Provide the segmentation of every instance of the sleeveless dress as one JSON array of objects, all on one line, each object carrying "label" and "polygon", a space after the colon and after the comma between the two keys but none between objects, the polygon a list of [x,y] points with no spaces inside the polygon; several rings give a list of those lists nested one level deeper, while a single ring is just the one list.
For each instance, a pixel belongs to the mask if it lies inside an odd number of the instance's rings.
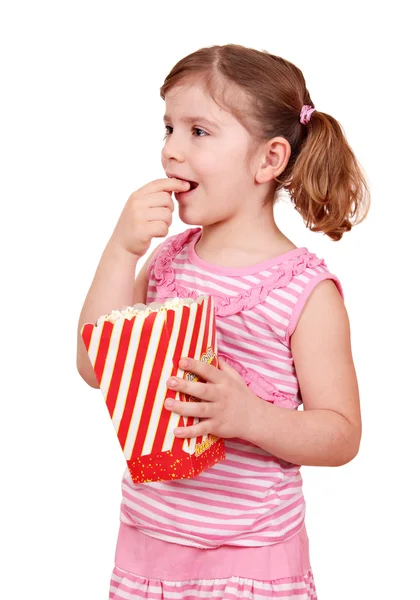
[{"label": "sleeveless dress", "polygon": [[[170,599],[250,599],[317,600],[309,553],[309,544],[305,526],[305,503],[299,466],[279,459],[245,440],[232,438],[225,440],[226,458],[193,479],[133,484],[127,468],[123,476],[120,525],[109,593],[109,600]],[[302,401],[290,346],[290,339],[306,301],[316,285],[326,279],[332,279],[344,301],[342,286],[337,277],[329,272],[324,260],[304,248],[298,248],[251,267],[231,268],[215,266],[201,259],[195,252],[195,246],[201,236],[201,228],[192,228],[166,239],[149,264],[147,303],[177,296],[195,298],[202,294],[211,294],[215,301],[218,348],[218,355],[239,372],[251,390],[265,401],[293,410],[298,408]]]}]

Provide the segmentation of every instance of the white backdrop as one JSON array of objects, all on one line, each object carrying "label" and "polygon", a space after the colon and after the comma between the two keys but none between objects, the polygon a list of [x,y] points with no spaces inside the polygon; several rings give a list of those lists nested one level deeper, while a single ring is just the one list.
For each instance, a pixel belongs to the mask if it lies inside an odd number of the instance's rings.
[{"label": "white backdrop", "polygon": [[[124,460],[100,391],[90,388],[79,376],[76,367],[76,333],[79,314],[102,252],[129,195],[149,181],[165,176],[160,162],[164,106],[158,91],[167,73],[180,58],[202,46],[234,42],[279,54],[301,68],[316,108],[338,118],[372,186],[372,208],[367,220],[337,243],[306,229],[301,218],[285,200],[275,209],[279,227],[298,247],[306,246],[323,258],[342,282],[352,329],[352,346],[361,395],[364,433],[359,455],[349,464],[339,468],[302,467],[312,562],[320,600],[390,600],[417,597],[418,577],[419,498],[415,488],[419,459],[418,320],[418,258],[419,189],[418,185],[419,95],[415,20],[411,3],[337,2],[158,2],[73,1],[69,2],[13,2],[0,8],[1,104],[0,121],[2,236],[2,430],[0,435],[3,480],[1,500],[2,597],[10,599],[106,600],[118,529]],[[170,235],[187,228],[175,215]]]}]

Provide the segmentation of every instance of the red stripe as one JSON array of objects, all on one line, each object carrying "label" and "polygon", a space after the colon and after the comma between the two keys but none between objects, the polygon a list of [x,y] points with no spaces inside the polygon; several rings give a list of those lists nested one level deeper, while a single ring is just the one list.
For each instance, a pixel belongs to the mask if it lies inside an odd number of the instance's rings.
[{"label": "red stripe", "polygon": [[206,314],[206,319],[203,339],[202,342],[201,355],[206,352],[206,351],[210,344],[209,343],[209,333],[211,317],[211,303],[209,298],[205,300]]},{"label": "red stripe", "polygon": [[136,402],[142,373],[154,323],[157,313],[155,312],[147,316],[144,321],[139,340],[135,361],[134,360],[132,375],[125,402],[124,410],[118,431],[118,436],[122,449],[124,449],[129,428]]},{"label": "red stripe", "polygon": [[[200,327],[202,322],[205,303],[203,300],[198,306],[198,307],[194,324],[192,337],[188,356],[194,357],[196,353],[196,349]],[[191,395],[180,394],[181,401],[190,401]],[[187,417],[186,426],[193,425],[194,421],[194,417],[189,416],[191,417]],[[202,381],[202,379],[198,377],[198,381]],[[200,360],[201,355],[196,358]]]},{"label": "red stripe", "polygon": [[[147,389],[142,408],[141,416],[137,433],[131,457],[133,458],[141,456],[153,407],[160,378],[161,372],[161,367],[162,353],[168,345],[168,340],[165,327],[162,328],[157,345],[155,359],[153,362],[147,386]],[[155,334],[157,336],[157,329]],[[154,332],[150,334],[153,336]]]},{"label": "red stripe", "polygon": [[203,316],[203,303],[199,304],[194,318],[194,322],[191,340],[188,355],[192,357],[195,355],[198,338],[199,333],[202,320]]},{"label": "red stripe", "polygon": [[[211,316],[211,298],[209,297],[202,302],[205,303],[206,314],[205,317],[206,321],[205,322],[204,334],[203,336],[200,357],[204,354],[209,346],[209,338],[208,340],[210,324]],[[196,444],[200,444],[203,440],[203,436],[198,436],[196,440]],[[191,424],[193,423],[193,419],[191,419]]]},{"label": "red stripe", "polygon": [[[182,315],[180,329],[180,334],[179,334],[173,360],[174,366],[172,375],[176,375],[179,362],[182,357],[182,354],[187,328],[191,313],[189,306],[183,306],[182,311]],[[181,450],[184,442],[184,438],[175,437],[172,448],[174,453]],[[176,394],[175,390],[168,390],[167,398],[175,398]],[[184,427],[183,418],[180,414],[178,421],[177,427]],[[182,396],[180,393],[180,399],[182,400]],[[192,356],[189,353],[188,356]]]},{"label": "red stripe", "polygon": [[[215,322],[214,304],[213,298],[210,296],[203,301],[202,311],[206,310],[205,319],[205,326],[201,350],[199,360],[206,351],[209,346],[209,329],[212,322],[213,328],[213,336],[214,338],[216,325]],[[187,426],[191,425],[195,422],[193,417],[188,417]],[[196,442],[198,444],[202,442],[204,437],[198,435]],[[203,382],[202,377],[197,381]],[[213,359],[210,364],[214,363]],[[215,348],[212,346],[213,352]]]},{"label": "red stripe", "polygon": [[[163,406],[160,416],[153,444],[152,451],[153,454],[162,452],[162,448],[166,434],[171,413]],[[170,341],[173,331],[175,319],[175,314],[174,310],[168,310],[166,314],[166,325],[168,345]],[[167,390],[165,397],[175,396],[175,390]],[[171,375],[174,373],[174,365],[172,366]],[[166,353],[162,360],[167,359]],[[166,351],[168,349],[167,345]]]},{"label": "red stripe", "polygon": [[99,385],[102,381],[102,377],[110,344],[113,329],[114,325],[110,322],[106,321],[103,323],[103,327],[95,360],[94,369]]},{"label": "red stripe", "polygon": [[93,324],[87,323],[83,326],[81,334],[85,346],[87,351],[89,350],[90,342],[92,337],[94,326]]},{"label": "red stripe", "polygon": [[[112,418],[116,403],[116,401],[125,363],[132,330],[134,323],[134,319],[129,320],[125,319],[123,325],[119,341],[117,353],[113,369],[111,380],[106,398],[106,402],[110,416]],[[113,328],[113,324],[109,322],[104,322],[104,328],[108,332],[109,329],[108,324]],[[104,331],[101,337],[101,344],[105,333]],[[112,337],[110,333],[108,337]],[[116,343],[116,339],[112,341]]]}]

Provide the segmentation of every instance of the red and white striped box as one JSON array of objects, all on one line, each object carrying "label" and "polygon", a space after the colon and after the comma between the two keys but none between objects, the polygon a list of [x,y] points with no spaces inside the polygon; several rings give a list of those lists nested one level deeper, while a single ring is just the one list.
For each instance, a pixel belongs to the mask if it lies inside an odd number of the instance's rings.
[{"label": "red and white striped box", "polygon": [[192,478],[226,457],[223,439],[210,434],[196,438],[176,438],[172,431],[179,426],[188,426],[199,422],[199,418],[185,417],[169,411],[164,406],[165,398],[173,398],[188,402],[200,400],[167,388],[166,383],[170,376],[182,377],[191,381],[203,381],[194,374],[179,368],[178,364],[181,357],[185,356],[204,361],[218,368],[216,328],[214,302],[212,296],[201,296],[191,304],[182,304],[182,299],[168,299],[165,304],[174,300],[179,300],[179,307],[167,308],[163,305],[146,316],[137,315],[131,318],[118,318],[114,322],[98,319],[97,324],[87,323],[82,326],[81,334],[126,460],[133,483]]}]

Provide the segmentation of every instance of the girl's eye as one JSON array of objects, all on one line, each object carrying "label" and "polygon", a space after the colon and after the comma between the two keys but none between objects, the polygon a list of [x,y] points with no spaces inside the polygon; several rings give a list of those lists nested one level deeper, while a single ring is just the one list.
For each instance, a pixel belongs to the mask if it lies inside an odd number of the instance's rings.
[{"label": "girl's eye", "polygon": [[[194,137],[204,137],[208,135],[205,131],[199,128],[195,127],[193,129],[194,131],[198,131],[203,133],[206,135],[198,135]],[[173,132],[169,131],[167,130],[169,129],[174,129],[170,126],[166,125],[165,127],[166,131],[164,138],[165,139]]]},{"label": "girl's eye", "polygon": [[[199,128],[195,127],[196,128],[192,128],[196,131],[199,131],[205,134],[205,136],[209,135],[207,134],[208,133],[203,130]],[[199,135],[196,137],[205,137],[200,135]]]}]

